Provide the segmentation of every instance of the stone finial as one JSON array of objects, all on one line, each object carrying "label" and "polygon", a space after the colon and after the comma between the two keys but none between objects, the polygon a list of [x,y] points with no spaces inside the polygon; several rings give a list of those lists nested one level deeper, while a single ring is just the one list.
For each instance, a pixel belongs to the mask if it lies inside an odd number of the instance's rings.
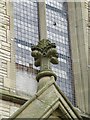
[{"label": "stone finial", "polygon": [[31,56],[32,54],[32,58],[33,56],[35,61],[35,66],[38,67],[40,66],[40,71],[37,76],[36,78],[38,82],[40,78],[46,76],[54,76],[56,80],[56,76],[52,71],[50,65],[50,63],[54,64],[58,64],[58,53],[57,52],[55,43],[51,43],[48,39],[42,39],[44,40],[40,40],[38,43],[38,45],[35,45],[31,47],[32,51]]}]

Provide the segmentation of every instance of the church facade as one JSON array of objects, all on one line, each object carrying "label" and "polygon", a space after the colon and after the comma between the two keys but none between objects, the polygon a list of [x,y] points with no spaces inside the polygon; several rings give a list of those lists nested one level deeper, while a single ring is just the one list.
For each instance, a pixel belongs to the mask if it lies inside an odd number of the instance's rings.
[{"label": "church facade", "polygon": [[[90,113],[90,98],[89,94],[90,90],[89,69],[90,69],[89,62],[89,56],[90,58],[89,51],[89,37],[90,27],[89,23],[90,16],[89,14],[90,10],[90,6],[88,1],[82,2],[76,2],[72,0],[72,2],[68,2],[48,1],[50,0],[42,1],[22,1],[16,0],[18,1],[1,0],[0,3],[1,8],[0,9],[0,20],[1,18],[0,27],[0,97],[0,114],[1,118],[9,118],[15,112],[25,104],[30,99],[37,94],[38,84],[36,80],[36,75],[40,69],[39,67],[35,67],[34,63],[34,59],[31,55],[31,49],[33,45],[37,45],[40,40],[44,39],[48,39],[56,44],[56,48],[58,53],[58,65],[54,65],[50,63],[52,70],[56,74],[57,78],[55,85],[50,85],[54,87],[48,88],[49,89],[54,88],[55,92],[58,88],[56,86],[61,90],[55,95],[58,96],[63,92],[65,99],[65,105],[69,102],[68,106],[71,109],[75,108],[75,111],[78,111],[81,116],[89,117]],[[59,105],[54,112],[57,114],[61,113],[59,109],[60,107]],[[49,116],[53,116],[54,113],[51,112]],[[74,115],[79,116],[79,115],[75,114],[72,109]],[[61,104],[58,99],[57,103]],[[72,103],[72,107],[70,107]],[[50,95],[49,98],[50,101]]]}]

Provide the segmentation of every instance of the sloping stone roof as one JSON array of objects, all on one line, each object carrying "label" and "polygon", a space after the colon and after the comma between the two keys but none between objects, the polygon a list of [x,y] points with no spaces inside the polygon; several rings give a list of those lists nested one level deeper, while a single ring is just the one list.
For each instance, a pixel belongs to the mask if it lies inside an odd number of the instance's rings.
[{"label": "sloping stone roof", "polygon": [[66,120],[66,118],[71,120],[75,119],[80,120],[82,119],[80,115],[77,112],[69,101],[64,95],[56,84],[52,76],[51,79],[42,89],[41,89],[28,101],[17,111],[10,117],[13,120],[17,118],[39,118],[37,119],[45,118],[49,118],[57,108],[59,111],[59,115],[55,117],[61,118],[59,119],[65,118]]}]

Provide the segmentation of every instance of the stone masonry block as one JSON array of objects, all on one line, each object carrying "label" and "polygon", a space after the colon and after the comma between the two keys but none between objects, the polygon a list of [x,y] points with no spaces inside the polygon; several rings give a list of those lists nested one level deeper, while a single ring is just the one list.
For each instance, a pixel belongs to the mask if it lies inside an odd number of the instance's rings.
[{"label": "stone masonry block", "polygon": [[1,73],[0,71],[0,76],[7,76],[7,72],[5,75],[5,73]]},{"label": "stone masonry block", "polygon": [[[5,31],[1,29],[0,30],[0,36],[5,37],[6,37],[6,31]],[[1,23],[0,26],[2,25]]]},{"label": "stone masonry block", "polygon": [[3,86],[3,84],[4,83],[0,82],[0,86]]},{"label": "stone masonry block", "polygon": [[1,40],[0,42],[0,49],[1,47]]},{"label": "stone masonry block", "polygon": [[10,87],[10,79],[6,77],[4,77],[4,86],[8,87],[9,89]]},{"label": "stone masonry block", "polygon": [[6,14],[6,10],[2,8],[0,8],[0,12],[4,14]]},{"label": "stone masonry block", "polygon": [[9,116],[9,112],[3,111],[1,111],[2,116],[3,115],[5,115]]},{"label": "stone masonry block", "polygon": [[6,29],[2,23],[0,23],[0,30],[5,31],[6,31]]},{"label": "stone masonry block", "polygon": [[10,52],[6,51],[7,50],[0,49],[0,51],[1,53],[6,55],[9,56],[10,56]]},{"label": "stone masonry block", "polygon": [[5,68],[1,67],[0,70],[0,71],[5,72],[7,72],[7,68]]},{"label": "stone masonry block", "polygon": [[5,37],[1,35],[0,36],[0,40],[6,42],[6,37]]},{"label": "stone masonry block", "polygon": [[4,83],[3,82],[3,77],[0,76],[0,82]]},{"label": "stone masonry block", "polygon": [[3,28],[4,30],[4,31],[9,29],[9,25],[1,23],[0,24],[0,28]]},{"label": "stone masonry block", "polygon": [[0,17],[1,21],[0,19],[0,23],[2,23],[9,26],[9,17],[7,15],[1,14]]},{"label": "stone masonry block", "polygon": [[10,44],[5,42],[2,42],[2,45],[5,46],[9,47],[10,49]]},{"label": "stone masonry block", "polygon": [[0,58],[4,59],[4,57],[7,58],[7,61],[10,61],[10,55],[5,54],[1,53],[0,54]]},{"label": "stone masonry block", "polygon": [[10,47],[4,46],[2,44],[2,50],[4,50],[10,52],[11,48],[10,50]]},{"label": "stone masonry block", "polygon": [[6,5],[5,4],[6,0],[0,0],[0,4]]},{"label": "stone masonry block", "polygon": [[1,67],[5,69],[7,69],[7,64],[6,63],[2,63]]},{"label": "stone masonry block", "polygon": [[[43,93],[42,93],[40,97],[37,98],[42,101],[42,103],[43,101],[45,105],[46,104],[50,106],[52,103],[52,101],[55,101],[58,97],[59,99],[59,93],[56,91],[54,86],[51,86],[50,88]],[[45,97],[44,98],[44,96],[45,96]]]},{"label": "stone masonry block", "polygon": [[6,108],[3,104],[2,108],[0,105],[0,110],[3,111],[9,112],[9,106],[7,107]]},{"label": "stone masonry block", "polygon": [[7,71],[5,71],[1,69],[0,68],[0,73],[5,74],[7,74]]},{"label": "stone masonry block", "polygon": [[3,60],[2,58],[2,63],[7,64],[7,60]]},{"label": "stone masonry block", "polygon": [[0,59],[4,60],[5,61],[10,61],[10,57],[7,56],[7,57],[4,55],[0,54]]}]

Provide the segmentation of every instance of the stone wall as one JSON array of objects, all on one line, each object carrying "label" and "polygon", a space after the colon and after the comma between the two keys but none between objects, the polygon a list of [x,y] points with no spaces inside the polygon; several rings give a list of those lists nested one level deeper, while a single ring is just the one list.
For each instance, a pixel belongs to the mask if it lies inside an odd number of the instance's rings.
[{"label": "stone wall", "polygon": [[8,76],[7,69],[9,68],[7,68],[10,61],[11,55],[10,51],[11,47],[10,43],[7,39],[8,36],[7,35],[8,31],[9,33],[10,27],[10,18],[7,14],[6,8],[6,4],[5,0],[1,0],[0,3],[0,83],[1,81],[0,86],[3,86],[4,84],[4,79],[9,77]]},{"label": "stone wall", "polygon": [[[2,86],[11,87],[15,87],[14,83],[15,77],[15,72],[14,57],[14,49],[13,45],[14,47],[13,42],[13,30],[12,19],[12,15],[10,11],[11,6],[11,2],[10,4],[9,0],[5,1],[7,0],[0,0],[0,87]],[[13,81],[13,85],[11,84]]]},{"label": "stone wall", "polygon": [[[13,92],[16,88],[16,83],[15,78],[16,74],[15,69],[15,60],[14,55],[15,51],[14,49],[14,45],[13,36],[14,38],[13,29],[13,18],[12,7],[12,3],[9,2],[9,0],[0,0],[0,94],[2,93],[3,95],[0,96],[0,115],[1,119],[2,117],[4,118],[8,117],[13,113],[19,108],[20,108],[21,104],[17,103],[16,103],[13,101],[2,100],[2,96],[4,95],[4,98],[7,99],[5,96],[7,94],[6,90],[5,90],[5,94],[2,89],[7,88],[9,92],[13,87]],[[87,65],[88,51],[87,53],[88,46],[87,48],[88,42],[86,36],[87,33],[85,27],[86,29],[87,23],[87,17],[85,17],[85,16],[87,12],[87,2],[84,4],[77,4],[77,11],[78,15],[76,16],[75,9],[74,10],[75,5],[74,2],[71,6],[69,10],[69,14],[70,14],[69,20],[71,20],[70,24],[69,22],[70,28],[71,42],[73,66],[75,83],[76,87],[76,91],[77,103],[78,107],[85,112],[88,112],[87,105],[88,107],[88,101],[87,103],[88,97],[87,99],[88,94],[87,91],[89,90],[83,91],[85,88],[85,87],[88,88],[87,86],[88,82],[87,73]],[[82,14],[85,19],[79,19],[79,16],[78,18],[80,11],[79,12],[80,7],[81,5],[81,12],[80,17]],[[77,21],[75,21],[74,17],[78,17]],[[81,38],[83,34],[85,39]],[[17,99],[20,99],[20,96],[18,95]],[[10,98],[11,100],[11,96],[14,97],[9,95],[8,95]],[[82,31],[80,30],[81,28],[79,27],[82,27]],[[81,52],[84,50],[84,53]],[[74,22],[77,22],[77,24],[75,23]],[[74,12],[73,13],[73,14],[70,13]],[[41,38],[43,37],[41,36],[40,36]],[[39,16],[41,15],[40,13]],[[85,15],[84,13],[85,11]],[[78,36],[77,34],[78,32]],[[81,36],[79,36],[80,34]],[[78,44],[78,48],[77,46]],[[41,20],[42,22],[42,19]],[[85,40],[87,41],[84,41]],[[80,43],[81,42],[83,43]],[[84,85],[84,88],[83,86]],[[25,96],[24,97],[25,99]]]},{"label": "stone wall", "polygon": [[[88,57],[89,55],[88,62],[88,71],[89,81],[88,85],[89,89],[89,94],[88,92],[89,96],[89,100],[88,98],[89,103],[90,103],[90,1],[88,4],[88,45],[89,43],[88,48]],[[90,104],[89,104],[88,109],[89,107],[89,115],[90,113]]]},{"label": "stone wall", "polygon": [[14,112],[20,108],[20,105],[9,101],[0,100],[0,119],[3,118],[7,118],[11,116]]},{"label": "stone wall", "polygon": [[15,89],[15,65],[14,54],[14,50],[13,33],[13,21],[12,10],[10,10],[12,6],[11,4],[12,3],[8,1],[10,0],[0,0],[0,118],[5,117],[5,118],[10,116],[14,111],[20,107],[20,105],[12,103],[12,102],[2,100],[3,89],[6,88],[10,89],[11,88]]}]

